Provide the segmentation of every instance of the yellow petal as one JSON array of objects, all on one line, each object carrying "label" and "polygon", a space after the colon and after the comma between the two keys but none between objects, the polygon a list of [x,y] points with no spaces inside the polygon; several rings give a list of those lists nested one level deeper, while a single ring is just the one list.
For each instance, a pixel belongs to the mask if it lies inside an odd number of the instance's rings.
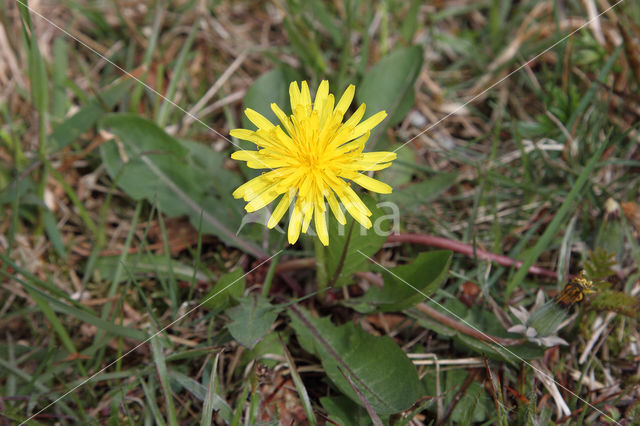
[{"label": "yellow petal", "polygon": [[306,81],[302,81],[301,84],[301,88],[300,103],[304,108],[305,115],[308,115],[311,111],[311,100],[310,91],[308,85]]},{"label": "yellow petal", "polygon": [[231,158],[240,161],[248,161],[257,159],[258,151],[240,150],[242,151],[236,151],[231,154]]},{"label": "yellow petal", "polygon": [[355,151],[361,152],[370,136],[370,132],[367,132],[366,134],[350,142],[344,144],[336,149],[334,156],[338,157],[350,152]]},{"label": "yellow petal", "polygon": [[234,129],[230,131],[230,135],[235,138],[248,141],[262,147],[270,145],[269,143],[262,138],[261,138],[259,134],[253,131],[245,129]]},{"label": "yellow petal", "polygon": [[363,102],[358,108],[351,116],[342,126],[343,129],[350,128],[355,128],[357,124],[362,118],[363,117],[366,110],[366,106]]},{"label": "yellow petal", "polygon": [[290,220],[288,230],[288,239],[289,243],[293,245],[299,238],[302,219],[302,210],[300,204],[300,200],[298,197],[298,201],[295,204]]},{"label": "yellow petal", "polygon": [[346,218],[339,204],[333,191],[329,191],[327,195],[327,200],[331,210],[336,218],[340,224],[345,225],[346,223]]},{"label": "yellow petal", "polygon": [[270,129],[275,127],[269,120],[262,115],[256,111],[249,108],[245,109],[245,114],[250,121],[259,129]]},{"label": "yellow petal", "polygon": [[352,84],[347,87],[347,88],[340,99],[336,106],[334,111],[339,112],[343,115],[348,109],[353,99],[355,92],[355,86]]},{"label": "yellow petal", "polygon": [[258,210],[264,207],[270,203],[282,193],[278,189],[278,183],[276,183],[266,189],[254,198],[244,207],[247,212],[253,212]]},{"label": "yellow petal", "polygon": [[287,191],[280,200],[277,206],[274,210],[267,224],[267,228],[271,229],[275,227],[281,219],[289,207],[291,203],[292,199],[291,192]]},{"label": "yellow petal", "polygon": [[386,118],[387,115],[385,111],[380,111],[356,126],[351,133],[350,136],[351,139],[356,138],[367,132],[371,130],[375,127]]},{"label": "yellow petal", "polygon": [[294,113],[296,108],[300,103],[300,90],[299,90],[297,82],[291,82],[289,89],[290,103],[292,113],[293,111]]},{"label": "yellow petal", "polygon": [[291,122],[285,113],[279,108],[277,104],[273,103],[270,104],[271,108],[288,133],[292,135],[292,126]]},{"label": "yellow petal", "polygon": [[314,209],[314,204],[308,201],[304,203],[304,204],[302,212],[303,212],[302,232],[305,233],[307,232],[308,228],[312,218]]},{"label": "yellow petal", "polygon": [[327,227],[326,220],[325,212],[320,210],[319,206],[316,205],[314,216],[314,222],[315,230],[321,242],[324,246],[328,246],[329,242],[329,236]]},{"label": "yellow petal", "polygon": [[356,207],[360,212],[367,216],[371,216],[372,214],[370,210],[366,206],[351,187],[347,185],[344,189],[344,191],[352,203],[352,205]]},{"label": "yellow petal", "polygon": [[300,193],[300,197],[304,200],[308,200],[311,199],[311,190],[313,183],[313,178],[310,176],[306,176],[302,182],[299,188]]},{"label": "yellow petal", "polygon": [[393,152],[371,152],[367,153],[362,153],[359,159],[346,166],[349,170],[372,171],[381,170],[390,166],[392,161],[396,159],[397,155]]},{"label": "yellow petal", "polygon": [[276,129],[276,136],[279,143],[278,145],[280,149],[287,152],[292,153],[296,151],[295,142],[278,126]]},{"label": "yellow petal", "polygon": [[392,192],[392,188],[387,184],[372,178],[366,175],[362,174],[358,174],[356,178],[352,178],[352,181],[358,184],[364,188],[377,193],[387,194]]},{"label": "yellow petal", "polygon": [[272,184],[270,180],[263,175],[257,177],[252,179],[238,187],[232,194],[234,198],[243,198],[248,201],[256,196],[260,193],[266,188]]},{"label": "yellow petal", "polygon": [[320,111],[324,109],[324,105],[327,100],[329,92],[329,84],[327,80],[323,80],[318,87],[314,101],[313,108],[314,111]]},{"label": "yellow petal", "polygon": [[351,216],[358,222],[367,229],[371,228],[372,225],[370,219],[358,209],[356,205],[349,197],[345,196],[344,197],[345,193],[341,193],[343,194],[339,194],[342,202],[345,207]]},{"label": "yellow petal", "polygon": [[331,141],[329,145],[328,149],[332,149],[352,140],[356,138],[352,136],[353,130],[364,114],[365,110],[365,106],[363,103],[346,122],[342,124],[336,132]]},{"label": "yellow petal", "polygon": [[[335,100],[333,94],[329,94],[326,99],[322,108],[320,112],[320,121],[319,126],[324,130],[326,124],[333,114],[333,109]],[[328,125],[331,126],[331,124]],[[316,101],[317,103],[317,98]]]}]

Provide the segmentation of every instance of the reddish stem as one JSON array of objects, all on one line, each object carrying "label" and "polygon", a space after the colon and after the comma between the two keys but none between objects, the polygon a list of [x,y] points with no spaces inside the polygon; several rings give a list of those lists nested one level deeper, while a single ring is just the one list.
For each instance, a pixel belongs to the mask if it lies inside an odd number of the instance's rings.
[{"label": "reddish stem", "polygon": [[522,344],[526,342],[525,338],[517,339],[505,338],[489,335],[481,331],[475,329],[465,324],[461,323],[445,314],[442,313],[431,307],[425,303],[421,303],[415,306],[417,310],[446,326],[454,329],[478,340],[503,346],[512,346]]},{"label": "reddish stem", "polygon": [[[388,237],[387,242],[413,243],[447,249],[470,256],[491,261],[507,267],[514,266],[519,269],[522,265],[522,261],[516,261],[504,255],[500,255],[475,248],[471,245],[436,236],[419,234],[392,234]],[[555,279],[557,278],[557,273],[547,269],[536,266],[531,266],[528,271],[529,273],[543,276]]]}]

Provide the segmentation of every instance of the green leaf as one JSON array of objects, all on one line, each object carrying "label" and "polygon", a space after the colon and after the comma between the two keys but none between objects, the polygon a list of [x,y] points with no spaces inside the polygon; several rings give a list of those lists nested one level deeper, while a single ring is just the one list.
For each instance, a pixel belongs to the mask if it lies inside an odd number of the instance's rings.
[{"label": "green leaf", "polygon": [[59,337],[66,349],[71,354],[76,353],[77,351],[65,327],[55,314],[50,305],[35,291],[26,286],[25,289],[37,304],[39,308]]},{"label": "green leaf", "polygon": [[209,309],[214,309],[223,306],[227,306],[232,298],[240,299],[241,298],[245,288],[246,282],[242,268],[238,268],[233,271],[221,276],[214,288],[210,290],[208,294],[202,298],[202,306],[203,306]]},{"label": "green leaf", "polygon": [[386,126],[392,126],[400,122],[413,106],[415,98],[414,84],[419,74],[423,61],[422,47],[417,46],[397,49],[383,58],[365,74],[356,93],[358,103],[366,103],[365,119],[381,110],[385,110],[389,116]]},{"label": "green leaf", "polygon": [[58,227],[58,224],[54,214],[46,207],[43,211],[43,222],[45,230],[50,241],[59,257],[66,258],[67,255],[61,233]]},{"label": "green leaf", "polygon": [[163,102],[158,110],[156,122],[160,127],[164,128],[169,118],[170,111],[175,107],[175,102],[170,100],[174,98],[180,82],[184,73],[188,55],[195,37],[198,32],[200,22],[196,18],[196,22],[191,25],[191,28],[186,40],[182,43],[182,47],[171,73],[171,78],[167,89],[163,97]]},{"label": "green leaf", "polygon": [[295,362],[288,349],[285,343],[281,339],[281,347],[289,368],[292,380],[293,380],[300,400],[305,412],[309,426],[316,426],[317,422],[315,417],[310,399],[306,388],[298,372]]},{"label": "green leaf", "polygon": [[218,362],[220,357],[221,351],[216,354],[215,358],[212,362],[207,391],[202,410],[202,415],[200,423],[201,426],[208,426],[212,424],[213,412],[219,410],[216,406],[216,399],[219,397],[216,392]]},{"label": "green leaf", "polygon": [[445,250],[439,250],[420,253],[412,263],[388,269],[378,267],[385,277],[385,283],[383,288],[371,287],[363,297],[349,300],[348,304],[360,312],[401,311],[422,302],[429,297],[440,287],[447,275],[453,252]]},{"label": "green leaf", "polygon": [[283,25],[286,31],[291,49],[300,59],[303,65],[313,68],[317,75],[325,75],[327,70],[327,64],[324,58],[323,52],[318,42],[315,32],[301,14],[289,10],[289,13],[286,13],[283,21]]},{"label": "green leaf", "polygon": [[53,49],[54,49],[52,69],[52,117],[56,119],[62,119],[67,111],[70,104],[70,100],[66,93],[66,88],[64,84],[68,70],[68,44],[67,39],[63,36],[59,36],[54,40]]},{"label": "green leaf", "polygon": [[452,172],[450,173],[443,173],[414,184],[410,184],[405,187],[397,189],[387,196],[388,200],[395,203],[404,211],[416,212],[419,207],[427,205],[431,201],[455,183],[458,173]]},{"label": "green leaf", "polygon": [[550,247],[551,241],[555,237],[558,230],[564,224],[565,218],[570,209],[573,208],[575,201],[583,199],[583,187],[589,182],[593,172],[598,164],[604,151],[609,144],[603,142],[598,148],[597,152],[592,156],[587,164],[582,170],[578,178],[572,186],[571,190],[564,200],[560,208],[556,211],[554,216],[542,235],[538,240],[532,249],[529,250],[521,265],[512,278],[507,284],[505,291],[504,297],[508,298],[513,291],[522,281],[528,272],[530,267],[535,263],[542,252]]},{"label": "green leaf", "polygon": [[76,113],[68,118],[55,128],[49,137],[50,150],[53,152],[64,148],[75,140],[83,133],[87,131],[93,126],[109,111],[106,110],[112,108],[130,92],[131,88],[132,80],[128,79],[122,81],[107,89],[98,97],[90,101]]},{"label": "green leaf", "polygon": [[319,399],[322,406],[326,411],[329,416],[329,419],[334,421],[338,424],[345,426],[367,426],[371,424],[371,421],[365,409],[348,398],[344,396],[336,396],[332,397],[323,397]]},{"label": "green leaf", "polygon": [[[339,286],[351,283],[353,273],[361,270],[368,262],[367,256],[373,256],[382,246],[386,240],[394,220],[393,214],[388,214],[378,207],[374,199],[368,196],[363,196],[362,199],[372,213],[370,218],[373,225],[370,229],[366,229],[357,223],[350,215],[346,214],[347,220],[345,226],[340,225],[331,214],[329,224],[329,246],[324,248],[325,252],[327,275],[330,283],[337,276],[334,285]],[[359,252],[365,253],[365,257]]]},{"label": "green leaf", "polygon": [[[179,261],[171,259],[167,262],[166,256],[162,255],[143,254],[139,257],[128,257],[124,265],[127,271],[136,276],[147,276],[151,274],[161,277],[165,277],[170,278],[172,273],[174,278],[186,281],[191,281],[194,276],[194,272],[193,267]],[[118,264],[120,261],[120,256],[104,256],[99,258],[96,262],[95,270],[99,275],[99,280],[112,281],[117,278],[119,282],[123,282],[129,279],[130,274],[115,274]],[[202,271],[198,269],[194,278],[198,281],[208,281],[208,276]]]},{"label": "green leaf", "polygon": [[154,334],[151,340],[151,344],[153,359],[158,377],[161,384],[162,391],[164,395],[165,404],[165,408],[168,413],[168,424],[173,426],[178,424],[177,419],[177,413],[175,407],[174,400],[170,385],[167,365],[164,352],[160,341],[160,337]]},{"label": "green leaf", "polygon": [[343,21],[335,16],[332,12],[328,10],[328,3],[321,0],[313,0],[308,2],[308,5],[313,16],[320,23],[322,30],[328,32],[331,37],[334,46],[343,46],[343,37],[341,31],[343,31]]},{"label": "green leaf", "polygon": [[[272,358],[272,355],[277,355],[284,358],[284,355],[280,341],[280,335],[275,333],[268,334],[258,343],[252,349],[243,351],[239,366],[245,367],[244,366],[255,361],[260,361],[265,367],[273,368],[277,366],[281,361]],[[285,334],[281,336],[287,345],[289,336]]]},{"label": "green leaf", "polygon": [[292,324],[300,343],[305,350],[314,354],[320,359],[327,374],[335,385],[355,402],[360,404],[360,400],[342,374],[348,375],[355,385],[369,402],[376,412],[383,415],[396,413],[408,409],[425,393],[419,380],[415,367],[399,346],[388,336],[379,337],[371,335],[355,324],[349,323],[335,327],[328,318],[315,318],[302,308],[297,308],[290,313]]},{"label": "green leaf", "polygon": [[419,7],[422,2],[419,0],[413,0],[411,4],[407,13],[402,21],[402,24],[400,29],[400,33],[403,39],[409,44],[412,40],[418,27],[418,18],[420,15],[418,12]]},{"label": "green leaf", "polygon": [[[208,395],[208,391],[206,387],[185,374],[175,370],[168,370],[168,376],[172,384],[176,383],[183,387],[199,400],[204,402]],[[213,395],[213,408],[217,411],[217,415],[219,415],[228,425],[232,417],[232,413],[231,408],[226,401],[216,394]]]},{"label": "green leaf", "polygon": [[[509,362],[513,367],[520,365],[522,359],[530,360],[538,358],[543,355],[545,349],[533,343],[528,343],[506,347],[499,346],[495,344],[482,341],[459,332],[440,323],[414,309],[406,310],[406,314],[416,319],[420,325],[443,336],[451,336],[457,345],[461,345],[463,350],[470,350],[480,355],[484,354],[490,359]],[[430,304],[431,307],[450,317],[454,318],[459,322],[493,336],[504,338],[514,337],[514,335],[507,332],[492,312],[476,305],[469,309],[456,299],[449,299],[439,304]]]},{"label": "green leaf", "polygon": [[[473,381],[466,392],[462,395],[451,414],[451,420],[457,424],[463,424],[467,425],[486,421],[489,410],[494,410],[493,401],[485,391],[479,381]],[[456,396],[456,393],[467,377],[469,373],[463,369],[457,369],[443,372],[443,388],[447,390],[442,396],[444,400],[443,406],[449,407]],[[434,379],[430,379],[428,374],[423,381],[429,395],[435,395],[437,392]]]},{"label": "green leaf", "polygon": [[265,253],[256,245],[236,235],[235,231],[239,228],[242,217],[236,214],[238,209],[230,205],[231,201],[226,202],[210,194],[215,191],[209,182],[218,170],[207,170],[195,163],[193,157],[185,147],[149,120],[134,115],[124,114],[114,114],[106,117],[101,123],[101,127],[111,132],[119,142],[124,155],[114,141],[101,145],[101,156],[111,178],[132,197],[137,200],[144,199],[157,204],[160,210],[171,217],[188,215],[193,225],[197,228],[202,224],[202,232],[216,235],[226,243],[258,257],[266,257]]},{"label": "green leaf", "polygon": [[386,183],[392,187],[394,192],[403,185],[409,184],[416,170],[414,166],[416,163],[412,149],[399,149],[396,151],[397,157],[392,166],[378,172],[377,177],[379,180]]},{"label": "green leaf", "polygon": [[87,308],[79,308],[65,302],[64,295],[60,295],[52,296],[38,287],[48,284],[45,282],[38,282],[38,285],[30,283],[30,280],[37,281],[37,278],[33,277],[13,263],[6,257],[0,254],[0,258],[14,268],[22,273],[27,277],[23,280],[12,278],[21,284],[24,288],[37,293],[54,311],[75,317],[81,321],[95,326],[99,329],[111,334],[118,336],[126,337],[140,341],[144,340],[148,337],[147,333],[129,327],[125,327],[102,319],[95,315],[95,313]]},{"label": "green leaf", "polygon": [[[246,94],[243,101],[243,109],[250,108],[258,112],[275,124],[279,122],[277,118],[270,108],[271,103],[276,103],[285,113],[290,114],[289,89],[290,82],[298,80],[299,76],[296,71],[288,67],[278,67],[263,74],[251,85]],[[255,130],[257,128],[248,119],[244,113],[242,119],[242,124],[245,129]]]},{"label": "green leaf", "polygon": [[252,348],[261,340],[270,329],[278,314],[280,309],[270,304],[267,298],[261,295],[256,295],[242,298],[239,305],[225,311],[231,320],[227,327],[232,336],[240,343],[245,346]]},{"label": "green leaf", "polygon": [[33,104],[40,114],[44,114],[48,110],[49,98],[49,82],[46,70],[45,62],[39,49],[37,38],[33,37],[31,40],[28,59],[29,69],[29,73],[28,73],[31,86],[31,93]]}]

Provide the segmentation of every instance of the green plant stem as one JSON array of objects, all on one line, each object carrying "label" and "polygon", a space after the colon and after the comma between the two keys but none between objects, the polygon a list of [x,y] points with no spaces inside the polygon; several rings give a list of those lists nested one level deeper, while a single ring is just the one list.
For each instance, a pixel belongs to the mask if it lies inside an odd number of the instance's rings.
[{"label": "green plant stem", "polygon": [[344,248],[342,252],[341,256],[335,271],[329,284],[329,287],[334,287],[340,277],[343,268],[350,242],[354,226],[355,221],[351,221]]},{"label": "green plant stem", "polygon": [[316,261],[317,290],[320,292],[324,291],[328,285],[328,276],[326,268],[326,253],[325,248],[322,244],[319,238],[314,238],[314,246]]},{"label": "green plant stem", "polygon": [[268,297],[268,295],[279,260],[284,248],[284,244],[286,244],[284,240],[286,234],[284,234],[280,240],[278,246],[282,248],[275,256],[271,261],[263,284],[263,288],[262,292],[263,296]]}]

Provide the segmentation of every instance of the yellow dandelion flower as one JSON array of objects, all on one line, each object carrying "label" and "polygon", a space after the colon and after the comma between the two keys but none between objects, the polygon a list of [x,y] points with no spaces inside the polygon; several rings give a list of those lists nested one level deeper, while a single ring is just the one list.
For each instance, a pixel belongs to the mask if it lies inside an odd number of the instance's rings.
[{"label": "yellow dandelion flower", "polygon": [[359,172],[380,170],[390,166],[397,154],[389,152],[362,152],[372,129],[386,118],[386,112],[381,111],[360,123],[366,109],[363,103],[351,117],[343,123],[343,117],[354,97],[355,86],[350,85],[336,104],[333,94],[329,94],[329,85],[327,80],[320,82],[313,104],[307,83],[303,81],[300,89],[296,81],[290,84],[289,92],[292,115],[288,116],[273,102],[271,108],[281,123],[276,126],[259,113],[248,108],[244,113],[259,130],[235,129],[229,133],[234,137],[254,143],[259,148],[255,151],[242,150],[233,153],[231,158],[245,162],[249,168],[272,169],[245,183],[234,191],[233,196],[249,202],[245,207],[247,213],[259,210],[281,196],[267,224],[268,228],[274,228],[293,202],[293,206],[288,229],[288,240],[291,245],[297,241],[301,232],[306,233],[312,218],[320,241],[326,246],[329,241],[326,218],[326,201],[338,221],[344,225],[346,220],[338,199],[353,218],[367,229],[371,227],[371,212],[350,186],[350,180],[369,190],[380,193],[391,193],[392,187]]}]

